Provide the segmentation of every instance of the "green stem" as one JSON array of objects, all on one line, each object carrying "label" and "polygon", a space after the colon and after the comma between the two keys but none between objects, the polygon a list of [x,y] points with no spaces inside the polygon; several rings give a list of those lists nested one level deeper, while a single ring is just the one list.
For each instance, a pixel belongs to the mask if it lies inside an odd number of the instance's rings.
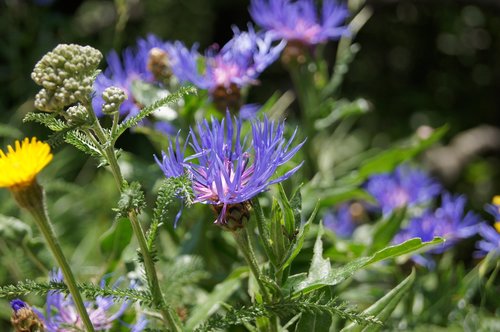
[{"label": "green stem", "polygon": [[[165,302],[158,280],[156,268],[152,257],[148,249],[145,234],[135,212],[131,211],[128,215],[136,238],[138,242],[142,257],[148,283],[155,306],[158,308],[166,324],[171,331],[182,331],[180,320],[173,310]],[[122,191],[124,180],[116,156],[113,145],[109,142],[104,131],[89,104],[88,108],[92,121],[94,124],[92,128],[100,142],[103,146],[104,156],[108,162],[117,186],[120,191]],[[115,127],[115,122],[118,123],[116,115],[112,125]]]},{"label": "green stem", "polygon": [[87,332],[94,332],[94,329],[77,286],[73,273],[63,253],[57,238],[52,227],[45,205],[45,195],[42,189],[36,181],[26,187],[19,189],[13,188],[12,193],[20,205],[28,210],[35,220],[37,225],[44,237],[53,255],[62,271],[65,282],[73,299],[74,303],[85,327]]},{"label": "green stem", "polygon": [[[248,233],[246,228],[242,228],[242,229],[232,232],[233,235],[243,256],[256,280],[259,288],[262,294],[263,299],[265,303],[270,304],[272,303],[272,296],[270,295],[268,290],[262,281],[261,276],[261,272],[255,256],[250,237]],[[263,324],[264,328],[272,332],[278,331],[278,321],[276,315],[271,317],[265,317],[268,321]]]},{"label": "green stem", "polygon": [[263,283],[261,279],[261,274],[260,269],[258,265],[248,233],[245,227],[232,233],[248,265],[258,284],[259,288],[262,293],[263,298],[266,303],[271,303],[271,297],[267,289]]}]

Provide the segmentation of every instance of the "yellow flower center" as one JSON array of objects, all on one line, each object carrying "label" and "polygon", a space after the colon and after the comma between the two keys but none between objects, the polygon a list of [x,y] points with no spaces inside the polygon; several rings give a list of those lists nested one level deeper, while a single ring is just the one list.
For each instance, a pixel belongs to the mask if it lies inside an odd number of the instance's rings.
[{"label": "yellow flower center", "polygon": [[500,233],[500,221],[498,221],[494,223],[494,228],[498,231],[496,232]]},{"label": "yellow flower center", "polygon": [[53,156],[51,152],[50,147],[47,143],[37,141],[36,137],[33,137],[30,142],[29,138],[25,138],[22,142],[16,141],[13,147],[9,145],[6,153],[0,149],[0,187],[6,187],[12,189],[29,185],[35,180],[37,174],[52,160]]},{"label": "yellow flower center", "polygon": [[495,205],[500,207],[500,195],[497,195],[493,197],[492,202]]}]

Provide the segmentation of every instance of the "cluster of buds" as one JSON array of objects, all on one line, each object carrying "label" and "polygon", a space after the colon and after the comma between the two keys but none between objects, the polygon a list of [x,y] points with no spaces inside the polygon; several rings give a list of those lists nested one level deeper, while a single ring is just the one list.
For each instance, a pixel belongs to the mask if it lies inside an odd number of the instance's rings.
[{"label": "cluster of buds", "polygon": [[35,97],[35,107],[40,110],[48,112],[61,112],[65,107],[79,102],[84,103],[88,101],[93,90],[93,86],[94,76],[99,63],[102,58],[102,54],[97,50],[89,46],[82,46],[74,44],[60,44],[52,51],[48,53],[36,64],[31,76],[35,83],[43,87]]},{"label": "cluster of buds", "polygon": [[107,88],[103,91],[102,96],[104,103],[102,106],[102,112],[105,114],[111,115],[119,111],[121,105],[128,97],[126,93],[123,89],[116,87],[112,86]]}]

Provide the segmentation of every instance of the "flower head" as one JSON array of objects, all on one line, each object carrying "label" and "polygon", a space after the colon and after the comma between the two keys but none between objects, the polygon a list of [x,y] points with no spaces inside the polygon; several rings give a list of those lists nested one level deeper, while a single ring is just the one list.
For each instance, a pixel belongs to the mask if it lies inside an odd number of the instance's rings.
[{"label": "flower head", "polygon": [[284,137],[284,123],[275,124],[264,117],[264,121],[256,121],[252,123],[252,136],[247,146],[248,137],[241,138],[241,120],[233,119],[228,112],[226,116],[221,122],[213,119],[211,125],[206,121],[197,124],[198,133],[191,129],[190,138],[195,154],[185,158],[177,142],[175,152],[171,146],[168,152],[163,154],[162,162],[157,161],[167,177],[178,176],[182,167],[188,172],[192,179],[195,202],[210,204],[218,214],[215,224],[226,225],[231,220],[247,216],[250,199],[267,189],[269,185],[285,180],[298,170],[301,164],[297,166],[283,175],[271,180],[275,174],[278,167],[288,162],[304,143],[291,148],[295,133],[288,142]]},{"label": "flower head", "polygon": [[13,189],[28,186],[34,182],[37,174],[52,160],[53,155],[48,144],[37,140],[34,136],[30,142],[29,138],[25,138],[22,142],[16,141],[13,147],[9,145],[6,154],[0,149],[0,187],[5,187]]},{"label": "flower head", "polygon": [[384,215],[390,214],[394,209],[406,206],[414,206],[429,201],[438,195],[442,189],[440,184],[428,176],[425,172],[404,165],[399,167],[392,173],[372,176],[367,182],[365,186],[366,190],[376,199]]},{"label": "flower head", "polygon": [[11,317],[11,322],[14,327],[16,332],[22,332],[26,331],[35,332],[40,332],[44,331],[44,327],[42,322],[38,314],[28,305],[23,301],[19,299],[13,299],[10,303],[13,313]]},{"label": "flower head", "polygon": [[338,4],[336,0],[324,0],[321,10],[319,13],[314,0],[302,0],[298,1],[282,0],[251,0],[250,13],[254,21],[263,28],[270,33],[273,39],[284,39],[290,42],[297,42],[306,45],[314,45],[328,41],[326,40],[337,39],[347,33],[347,28],[343,24],[348,15],[348,11],[345,5]]},{"label": "flower head", "polygon": [[412,238],[420,238],[424,241],[430,241],[435,237],[442,237],[447,241],[428,252],[437,254],[442,253],[454,245],[461,240],[477,234],[480,223],[480,218],[472,212],[465,212],[466,197],[462,196],[453,196],[448,193],[443,193],[441,206],[434,211],[427,211],[421,216],[413,218],[405,229],[402,229],[400,233],[395,236],[394,243],[400,243]]},{"label": "flower head", "polygon": [[[277,59],[284,46],[283,42],[276,46],[271,46],[272,40],[269,34],[255,32],[253,27],[249,25],[249,31],[241,31],[234,26],[234,37],[219,50],[216,46],[208,50],[203,56],[197,52],[197,45],[188,50],[181,42],[176,42],[172,48],[172,69],[181,82],[190,82],[202,89],[208,90],[215,102],[221,99],[234,99],[229,106],[240,107],[240,89],[244,86],[257,83],[257,77],[273,62]],[[200,71],[200,63],[205,67]]]},{"label": "flower head", "polygon": [[[71,296],[64,295],[57,291],[50,291],[47,296],[45,315],[42,316],[48,332],[72,332],[76,330],[83,331],[84,327],[83,322],[79,315]],[[112,327],[114,322],[118,320],[124,313],[128,306],[127,302],[121,305],[118,310],[113,313],[110,312],[115,305],[112,297],[97,296],[95,301],[86,303],[85,305],[90,319],[96,331],[107,331]],[[63,282],[63,277],[60,271],[51,273],[51,281],[56,282]]]}]

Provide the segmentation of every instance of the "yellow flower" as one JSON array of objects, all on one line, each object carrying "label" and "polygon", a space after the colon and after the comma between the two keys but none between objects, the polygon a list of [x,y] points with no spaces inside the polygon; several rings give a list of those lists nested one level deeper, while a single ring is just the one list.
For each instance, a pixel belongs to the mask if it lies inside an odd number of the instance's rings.
[{"label": "yellow flower", "polygon": [[25,138],[22,142],[18,141],[15,142],[15,148],[9,145],[6,154],[0,149],[0,187],[6,187],[10,189],[19,189],[31,185],[35,180],[37,174],[52,160],[53,156],[51,152],[50,147],[47,143],[42,142],[33,137],[30,142],[29,138]]}]

